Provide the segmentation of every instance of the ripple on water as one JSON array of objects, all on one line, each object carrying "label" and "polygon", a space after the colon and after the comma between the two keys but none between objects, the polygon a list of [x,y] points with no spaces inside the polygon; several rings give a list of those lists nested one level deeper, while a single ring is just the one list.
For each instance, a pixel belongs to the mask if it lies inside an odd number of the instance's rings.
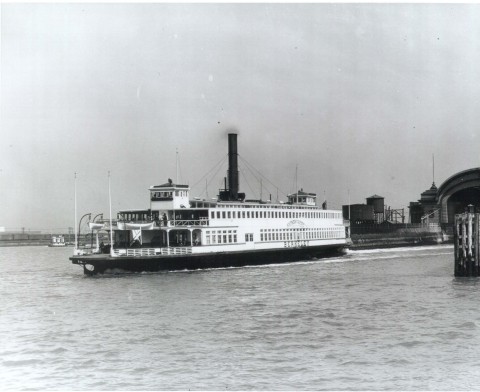
[{"label": "ripple on water", "polygon": [[476,322],[472,321],[469,321],[456,325],[456,329],[457,328],[461,330],[473,330],[477,328],[477,326]]},{"label": "ripple on water", "polygon": [[[477,370],[480,360],[477,312],[480,284],[453,279],[450,248],[423,248],[419,251],[411,248],[384,251],[351,253],[345,258],[285,265],[190,272],[87,277],[67,260],[71,250],[31,249],[16,250],[0,249],[0,260],[8,284],[0,287],[8,301],[0,318],[0,380],[9,389],[155,390],[200,389],[273,390],[288,389],[309,390],[314,389],[345,390],[380,389],[411,390],[422,386],[426,389],[480,389]],[[465,357],[471,365],[465,367]]]},{"label": "ripple on water", "polygon": [[8,367],[18,367],[33,366],[42,363],[42,361],[38,359],[23,359],[19,360],[4,360],[2,361],[2,365]]},{"label": "ripple on water", "polygon": [[398,343],[397,346],[400,346],[408,348],[412,348],[423,345],[426,343],[421,341],[415,340],[411,340],[413,341],[406,341]]}]

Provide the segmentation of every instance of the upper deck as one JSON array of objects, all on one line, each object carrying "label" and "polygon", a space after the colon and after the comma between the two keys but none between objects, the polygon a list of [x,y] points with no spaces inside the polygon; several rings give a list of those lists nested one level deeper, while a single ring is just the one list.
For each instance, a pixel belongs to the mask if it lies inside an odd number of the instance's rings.
[{"label": "upper deck", "polygon": [[156,211],[152,210],[127,210],[118,212],[118,220],[125,222],[147,223],[154,222],[156,227],[201,226],[232,226],[257,224],[261,221],[263,225],[285,225],[292,220],[303,220],[306,225],[316,224],[333,225],[343,224],[342,212],[337,210],[325,210],[317,206],[280,203],[244,202],[216,202],[192,200],[189,208],[182,208]]}]

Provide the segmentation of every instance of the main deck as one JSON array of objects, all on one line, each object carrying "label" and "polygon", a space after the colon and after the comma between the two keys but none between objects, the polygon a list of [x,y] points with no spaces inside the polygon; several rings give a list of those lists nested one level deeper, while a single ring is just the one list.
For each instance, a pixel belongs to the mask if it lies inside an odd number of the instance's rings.
[{"label": "main deck", "polygon": [[83,266],[85,274],[90,275],[109,272],[115,273],[122,272],[147,272],[192,270],[218,268],[240,267],[300,261],[308,261],[340,255],[345,247],[345,243],[314,247],[303,247],[278,249],[248,250],[212,253],[182,254],[164,254],[152,256],[144,255],[130,255],[122,257],[116,257],[106,254],[79,255],[70,257],[71,263]]}]

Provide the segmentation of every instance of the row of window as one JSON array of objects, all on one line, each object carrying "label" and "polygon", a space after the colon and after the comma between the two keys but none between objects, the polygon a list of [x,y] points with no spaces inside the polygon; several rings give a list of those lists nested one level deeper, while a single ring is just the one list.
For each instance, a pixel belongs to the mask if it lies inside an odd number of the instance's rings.
[{"label": "row of window", "polygon": [[207,230],[206,233],[206,245],[213,244],[220,244],[237,243],[237,230]]},{"label": "row of window", "polygon": [[292,229],[260,229],[260,241],[279,241],[298,240],[321,239],[342,238],[346,237],[343,228],[324,228],[320,229],[314,228],[296,228]]},{"label": "row of window", "polygon": [[175,190],[177,191],[166,191],[152,192],[152,197],[155,198],[172,198],[174,194],[177,196],[187,197],[188,195],[187,191],[181,191]]},{"label": "row of window", "polygon": [[281,204],[227,204],[220,203],[216,205],[216,208],[224,208],[228,209],[237,208],[243,209],[241,208],[264,209],[279,209],[283,210],[296,209],[312,210],[316,210],[319,208],[316,206],[299,205]]},{"label": "row of window", "polygon": [[300,212],[296,211],[257,211],[211,211],[211,219],[245,219],[256,218],[260,219],[277,218],[284,218],[288,219],[299,218],[318,218],[337,219],[341,218],[341,214],[336,212],[304,211]]},{"label": "row of window", "polygon": [[[346,238],[343,228],[325,228],[321,229],[309,228],[296,228],[292,229],[260,229],[260,242],[273,241],[292,241],[316,239]],[[206,230],[206,245],[215,244],[224,244],[237,243],[237,230]],[[245,241],[250,242],[254,240],[253,233],[245,233]]]}]

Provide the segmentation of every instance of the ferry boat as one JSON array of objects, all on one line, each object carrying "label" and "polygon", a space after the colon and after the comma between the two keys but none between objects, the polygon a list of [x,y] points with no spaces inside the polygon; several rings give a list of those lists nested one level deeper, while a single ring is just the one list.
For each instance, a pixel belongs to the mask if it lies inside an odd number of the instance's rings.
[{"label": "ferry boat", "polygon": [[104,229],[110,234],[110,245],[97,244],[93,250],[74,248],[74,254],[70,259],[72,263],[82,266],[86,275],[109,272],[124,271],[128,272],[190,270],[279,263],[313,259],[338,254],[350,243],[349,223],[343,220],[342,211],[325,209],[327,205],[317,206],[316,194],[299,190],[287,196],[288,201],[275,203],[259,200],[248,200],[239,190],[237,134],[231,132],[228,136],[228,174],[225,180],[225,188],[219,190],[218,198],[214,201],[190,199],[190,189],[188,185],[174,183],[169,179],[166,183],[149,187],[150,205],[148,209],[119,211],[115,220],[104,220],[89,226],[97,234]]},{"label": "ferry boat", "polygon": [[65,239],[63,235],[59,235],[57,236],[53,236],[52,235],[50,244],[47,246],[52,247],[64,247],[67,245],[65,241]]}]

